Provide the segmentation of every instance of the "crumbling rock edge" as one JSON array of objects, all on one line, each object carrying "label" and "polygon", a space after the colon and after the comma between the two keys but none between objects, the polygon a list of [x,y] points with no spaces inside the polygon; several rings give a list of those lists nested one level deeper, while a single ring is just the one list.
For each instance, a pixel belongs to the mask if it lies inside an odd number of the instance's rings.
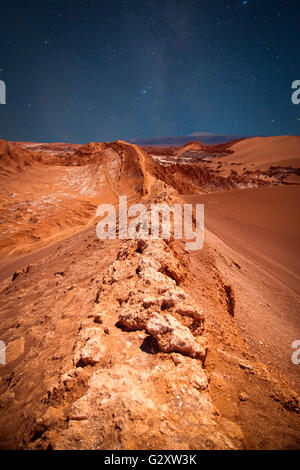
[{"label": "crumbling rock edge", "polygon": [[[58,423],[49,425],[49,412],[38,420],[44,426],[42,435],[33,439],[28,448],[73,449],[240,449],[244,447],[244,437],[241,429],[236,423],[221,418],[211,398],[209,386],[209,378],[203,366],[208,348],[205,330],[205,315],[201,309],[169,274],[175,271],[179,280],[183,268],[174,254],[170,243],[161,240],[135,241],[126,240],[123,244],[117,259],[105,273],[90,316],[80,327],[74,347],[72,368],[61,376],[58,388],[69,392],[86,371],[88,379],[85,393],[73,403],[64,425]],[[105,327],[108,319],[115,314],[115,320],[110,328]],[[120,338],[120,349],[116,350],[116,338]],[[112,348],[109,339],[114,335],[114,343]],[[117,305],[112,314],[111,304]],[[167,276],[165,270],[166,262],[169,268]],[[127,335],[131,341],[127,352],[128,343]]]}]

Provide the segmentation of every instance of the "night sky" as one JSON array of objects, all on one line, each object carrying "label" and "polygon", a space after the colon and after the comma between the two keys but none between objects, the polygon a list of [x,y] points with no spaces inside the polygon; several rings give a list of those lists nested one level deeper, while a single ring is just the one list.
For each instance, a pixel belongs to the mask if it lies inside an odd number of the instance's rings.
[{"label": "night sky", "polygon": [[300,106],[291,104],[292,82],[300,78],[300,6],[298,0],[243,0],[183,0],[125,1],[105,0],[0,0],[0,79],[6,83],[8,104],[0,105],[0,137],[5,139],[43,142],[60,141],[80,143],[161,136],[179,136],[199,132],[256,135],[300,134]]}]

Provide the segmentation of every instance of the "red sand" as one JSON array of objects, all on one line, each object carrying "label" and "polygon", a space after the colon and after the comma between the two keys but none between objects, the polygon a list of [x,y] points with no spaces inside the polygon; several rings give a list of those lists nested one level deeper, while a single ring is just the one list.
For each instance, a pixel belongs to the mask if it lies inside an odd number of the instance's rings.
[{"label": "red sand", "polygon": [[300,136],[280,136],[278,137],[260,137],[243,140],[233,145],[230,149],[234,151],[233,155],[227,157],[225,161],[232,162],[237,162],[250,165],[249,164],[253,163],[253,169],[265,169],[271,166],[292,166],[298,168],[300,167]]},{"label": "red sand", "polygon": [[[173,150],[156,153],[155,162],[137,147],[118,141],[111,144],[92,143],[81,147],[66,144],[0,143],[2,260],[0,274],[1,302],[0,338],[8,345],[7,364],[0,367],[0,448],[48,449],[115,448],[121,449],[198,448],[296,449],[300,447],[299,420],[299,367],[291,362],[292,342],[299,337],[299,285],[300,185],[288,186],[286,178],[298,176],[285,168],[277,174],[252,171],[278,165],[299,167],[300,137],[274,137],[265,139],[248,139],[233,145],[232,156],[221,146],[218,158],[199,161],[176,163]],[[175,187],[186,201],[205,203],[205,245],[199,252],[186,252],[183,241],[163,242],[158,249],[150,240],[148,252],[134,241],[113,240],[99,241],[95,233],[95,209],[100,202],[117,203],[119,195],[128,194],[133,202],[181,202]],[[190,345],[209,343],[205,364],[174,349],[160,349],[144,324],[129,331],[119,328],[120,315],[127,312],[132,320],[143,321],[143,315],[152,315],[155,309],[157,315],[171,315],[177,322],[177,339],[181,345],[189,338]],[[92,360],[99,347],[102,357],[80,364],[75,357],[82,347]],[[146,307],[143,300],[150,296],[153,306]],[[197,328],[200,316],[206,328]],[[162,294],[168,296],[168,302],[160,303]],[[89,337],[92,331],[95,336],[89,344]]]}]

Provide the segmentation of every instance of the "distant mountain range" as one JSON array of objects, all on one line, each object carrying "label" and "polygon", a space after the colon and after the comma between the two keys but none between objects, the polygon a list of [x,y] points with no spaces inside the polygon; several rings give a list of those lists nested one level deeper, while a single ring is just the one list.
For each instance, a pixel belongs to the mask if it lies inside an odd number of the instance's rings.
[{"label": "distant mountain range", "polygon": [[201,141],[202,143],[212,145],[221,143],[245,138],[256,137],[252,135],[237,135],[215,134],[202,132],[198,132],[185,136],[177,136],[159,137],[136,139],[132,139],[128,142],[139,145],[154,146],[180,146],[185,144],[191,141]]}]

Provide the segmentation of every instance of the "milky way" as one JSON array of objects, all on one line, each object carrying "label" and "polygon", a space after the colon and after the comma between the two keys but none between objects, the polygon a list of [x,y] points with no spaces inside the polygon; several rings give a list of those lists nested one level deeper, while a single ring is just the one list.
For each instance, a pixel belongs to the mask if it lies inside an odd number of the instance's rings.
[{"label": "milky way", "polygon": [[7,85],[6,105],[0,105],[0,137],[13,140],[85,142],[169,135],[185,135],[197,132],[260,135],[299,134],[299,108],[291,103],[291,83],[300,78],[299,62],[300,50],[299,28],[300,12],[298,1],[221,0],[213,1],[196,0],[124,1],[70,0],[17,1],[2,0],[0,10],[0,79]]}]

